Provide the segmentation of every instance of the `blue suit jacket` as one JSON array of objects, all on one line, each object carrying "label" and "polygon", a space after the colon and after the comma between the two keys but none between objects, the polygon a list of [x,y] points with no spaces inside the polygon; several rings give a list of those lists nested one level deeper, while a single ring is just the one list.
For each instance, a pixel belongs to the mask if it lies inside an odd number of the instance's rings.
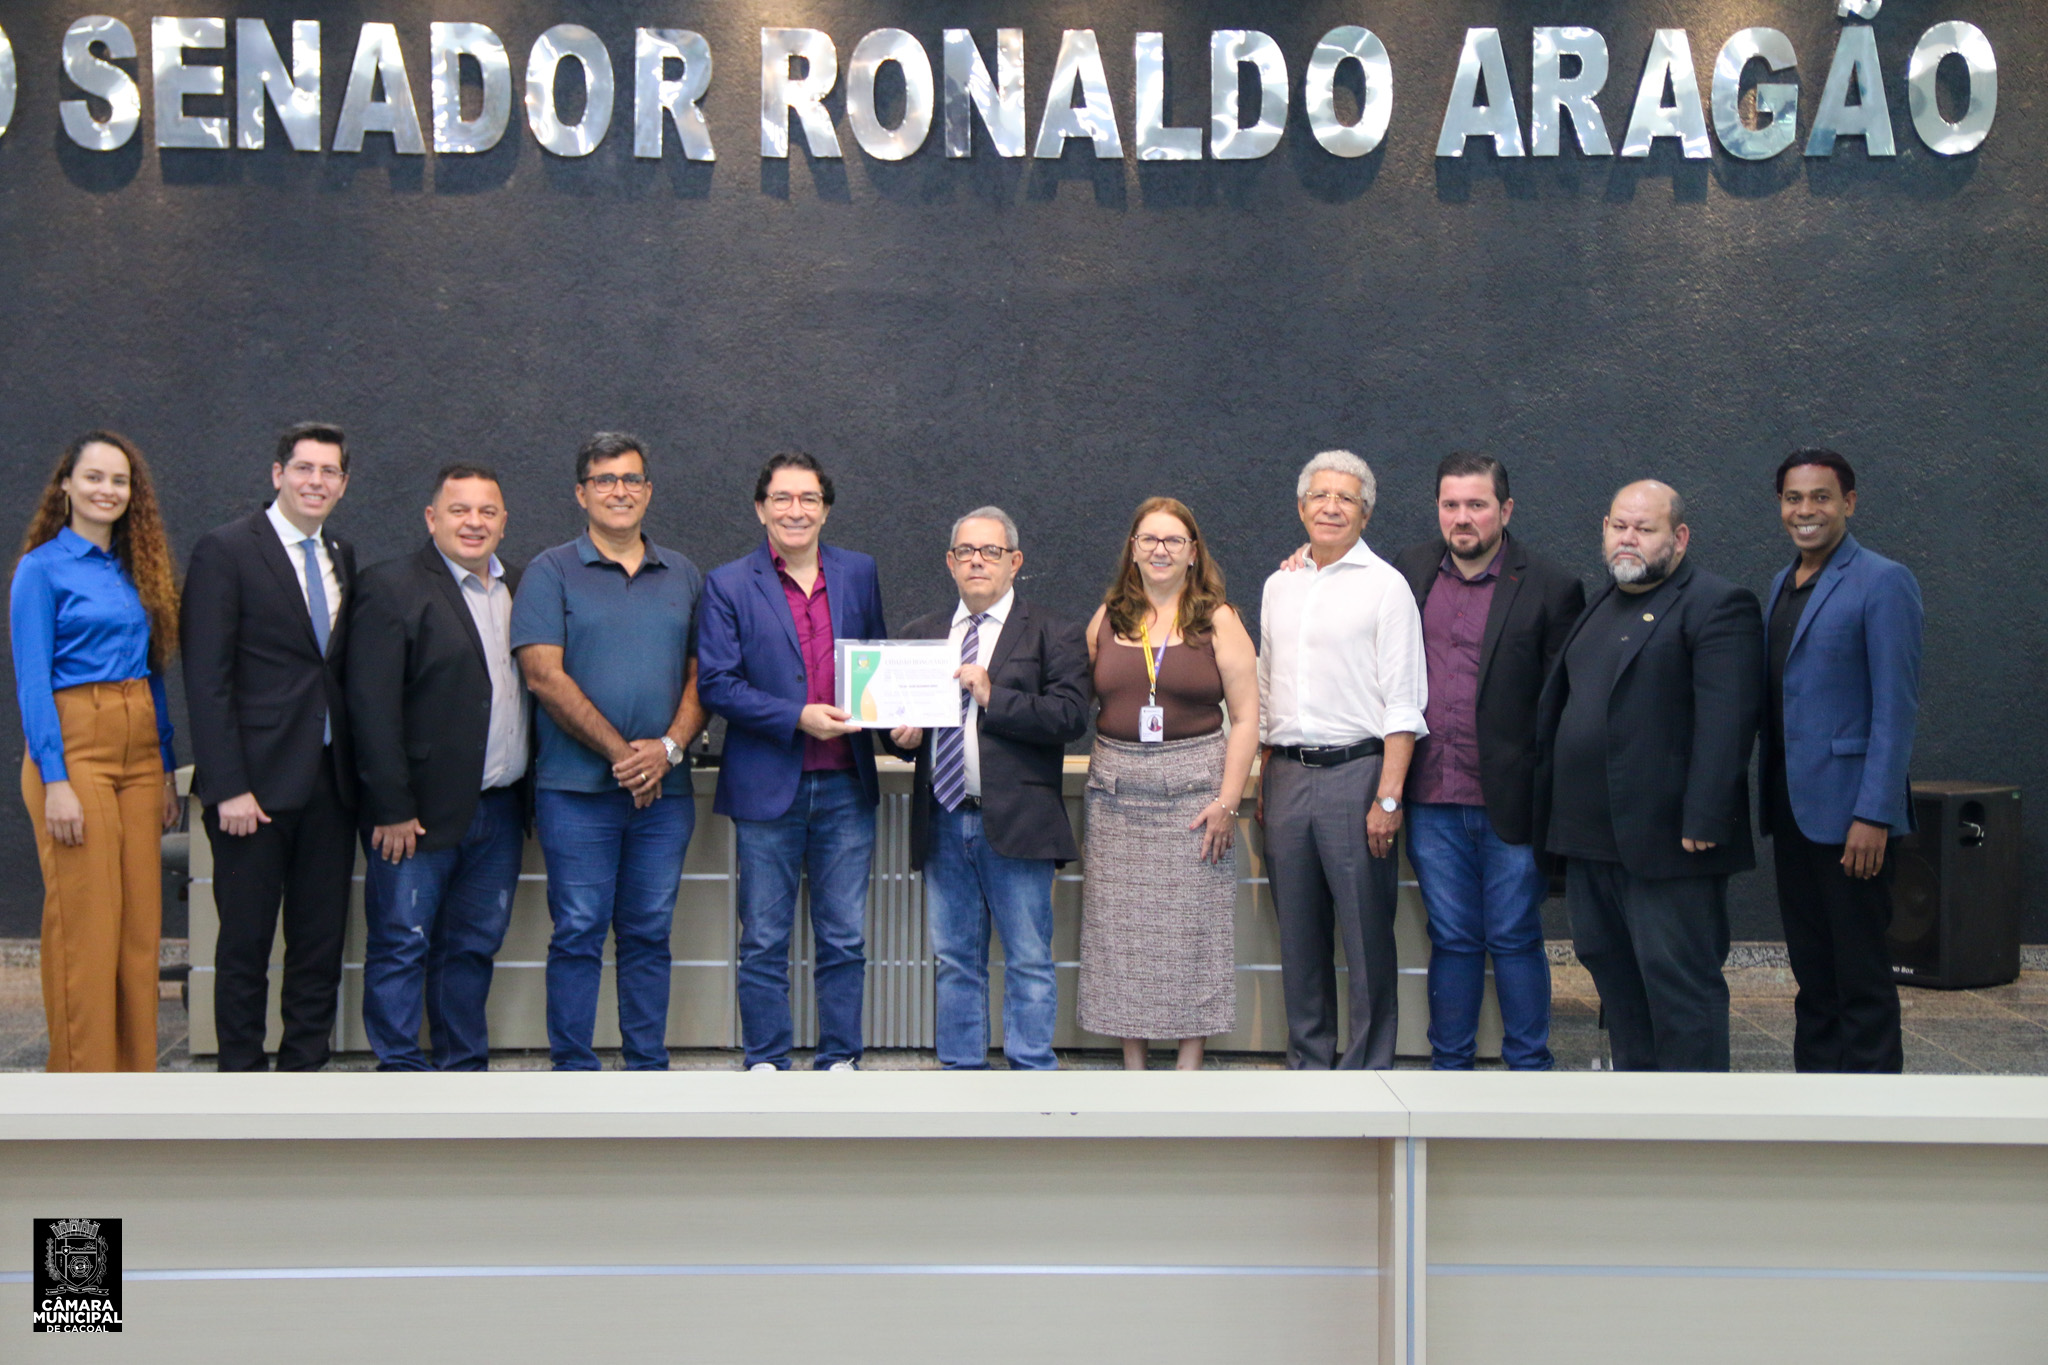
[{"label": "blue suit jacket", "polygon": [[[715,569],[706,577],[698,639],[699,693],[705,706],[728,722],[713,810],[737,820],[768,820],[787,813],[801,777],[805,743],[798,722],[807,694],[808,680],[791,611],[765,539],[753,553]],[[826,545],[819,550],[835,639],[887,639],[875,561],[870,556]],[[857,773],[871,804],[879,799],[872,739],[863,732],[851,737]]]},{"label": "blue suit jacket", "polygon": [[[1821,573],[1792,642],[1785,669],[1783,719],[1788,787],[1799,830],[1810,840],[1828,845],[1845,842],[1852,819],[1888,827],[1895,836],[1913,829],[1908,773],[1917,717],[1923,621],[1922,595],[1914,575],[1903,566],[1866,549],[1848,535]],[[1789,566],[1775,577],[1768,600],[1773,608],[1793,569]],[[1764,792],[1769,793],[1774,757],[1766,745]],[[1771,803],[1767,796],[1761,804],[1768,834]]]}]

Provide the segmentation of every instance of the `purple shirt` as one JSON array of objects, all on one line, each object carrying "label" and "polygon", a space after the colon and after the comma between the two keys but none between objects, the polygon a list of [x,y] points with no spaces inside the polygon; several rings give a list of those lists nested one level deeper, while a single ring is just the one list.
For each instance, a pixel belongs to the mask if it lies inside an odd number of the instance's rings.
[{"label": "purple shirt", "polygon": [[[782,556],[771,551],[773,562],[789,605],[807,675],[806,704],[836,705],[835,640],[825,578],[821,564],[809,595],[789,574]],[[805,733],[802,771],[853,769],[855,765],[851,743],[844,737],[824,741]]]},{"label": "purple shirt", "polygon": [[1413,802],[1483,806],[1476,722],[1482,642],[1498,575],[1499,551],[1478,578],[1465,580],[1447,551],[1422,612],[1422,620],[1428,685],[1425,718],[1428,734],[1418,747],[1407,798]]}]

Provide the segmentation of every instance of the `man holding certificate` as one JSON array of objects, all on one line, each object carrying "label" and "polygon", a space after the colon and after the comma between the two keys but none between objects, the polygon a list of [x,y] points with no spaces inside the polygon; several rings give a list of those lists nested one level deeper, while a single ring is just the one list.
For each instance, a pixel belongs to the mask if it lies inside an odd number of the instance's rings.
[{"label": "man holding certificate", "polygon": [[[1089,656],[1081,628],[1019,599],[1012,585],[1023,558],[1015,522],[992,505],[970,512],[955,522],[945,560],[960,593],[956,607],[912,621],[893,648],[903,653],[938,653],[949,690],[948,711],[929,726],[898,725],[890,732],[890,748],[916,762],[912,804],[911,863],[924,874],[936,972],[936,1051],[946,1069],[986,1069],[989,1060],[988,944],[991,921],[1001,937],[1005,957],[1003,1047],[1012,1069],[1052,1069],[1057,992],[1051,953],[1054,867],[1078,856],[1061,792],[1064,747],[1086,733],[1089,701]],[[896,699],[884,697],[874,709],[879,713]],[[920,685],[928,670],[914,667]]]},{"label": "man holding certificate", "polygon": [[864,918],[874,841],[878,792],[872,741],[840,704],[835,643],[887,635],[874,559],[819,542],[834,499],[833,483],[812,455],[788,452],[771,457],[757,478],[754,504],[766,538],[753,553],[714,570],[706,580],[698,645],[700,692],[706,706],[729,722],[713,810],[734,820],[737,846],[739,938],[738,1001],[749,1070],[786,1070],[793,1041],[788,963],[800,882],[808,875],[819,1034],[813,1069],[854,1071],[863,1048]]}]

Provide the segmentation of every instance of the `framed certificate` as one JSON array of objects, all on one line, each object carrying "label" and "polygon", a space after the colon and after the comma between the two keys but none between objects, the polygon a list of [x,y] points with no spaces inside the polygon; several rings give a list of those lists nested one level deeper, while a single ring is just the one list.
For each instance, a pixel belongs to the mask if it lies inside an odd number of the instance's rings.
[{"label": "framed certificate", "polygon": [[836,640],[835,661],[839,706],[850,713],[854,723],[867,728],[952,728],[961,725],[961,687],[954,675],[959,666],[959,647],[947,639],[930,640]]}]

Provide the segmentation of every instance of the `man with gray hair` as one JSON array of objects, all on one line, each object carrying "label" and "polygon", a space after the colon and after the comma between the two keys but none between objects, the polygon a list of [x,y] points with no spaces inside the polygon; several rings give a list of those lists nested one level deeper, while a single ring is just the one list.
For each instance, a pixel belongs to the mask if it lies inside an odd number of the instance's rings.
[{"label": "man with gray hair", "polygon": [[[1361,540],[1375,503],[1375,482],[1368,465],[1348,451],[1326,451],[1309,460],[1297,480],[1297,509],[1310,538],[1302,569],[1276,571],[1264,585],[1259,666],[1264,751],[1260,803],[1269,880],[1279,924],[1290,1065],[1298,1069],[1390,1068],[1394,1062],[1397,972],[1393,926],[1397,893],[1395,845],[1403,814],[1402,791],[1417,739],[1425,734],[1426,664],[1420,615],[1405,579]],[[1333,936],[1343,939],[1348,975],[1349,1034],[1339,1048]]]},{"label": "man with gray hair", "polygon": [[930,731],[899,727],[889,735],[889,748],[914,762],[911,864],[924,874],[930,930],[936,961],[936,1042],[939,1059],[948,1070],[988,1067],[989,1019],[988,942],[992,920],[1004,949],[1004,1051],[1012,1069],[1052,1069],[1057,996],[1052,954],[1052,889],[1055,867],[1078,856],[1061,791],[1064,747],[1086,733],[1090,693],[1089,658],[1082,629],[1018,598],[1012,584],[1024,559],[1015,522],[1000,508],[984,505],[955,521],[945,560],[959,595],[955,607],[918,618],[903,629],[903,639],[949,639],[960,652],[961,724]]}]

